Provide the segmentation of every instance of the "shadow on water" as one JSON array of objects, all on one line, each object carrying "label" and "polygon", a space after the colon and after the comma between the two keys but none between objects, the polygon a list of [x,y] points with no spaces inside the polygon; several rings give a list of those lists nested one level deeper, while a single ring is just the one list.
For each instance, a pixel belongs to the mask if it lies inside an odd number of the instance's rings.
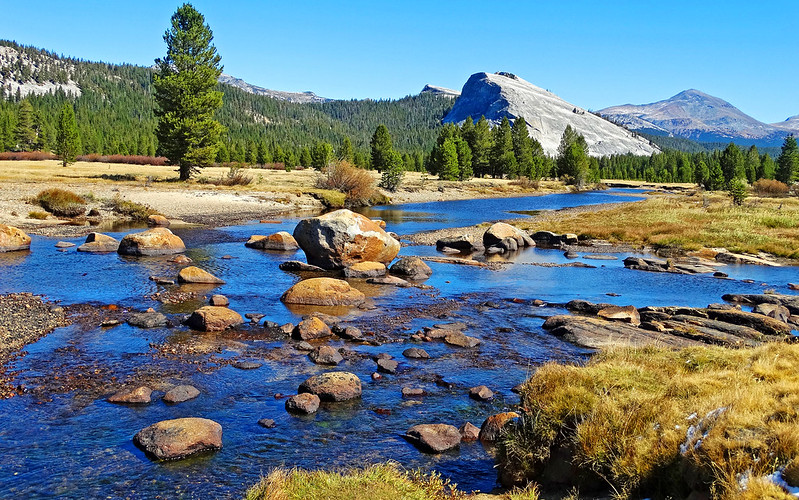
[{"label": "shadow on water", "polygon": [[[345,361],[335,369],[354,372],[364,383],[361,400],[344,404],[324,403],[317,414],[301,418],[286,413],[284,395],[294,394],[304,379],[330,369],[312,364],[305,353],[294,349],[293,342],[253,324],[222,333],[198,333],[181,326],[144,330],[124,324],[102,329],[97,321],[86,321],[62,328],[26,347],[26,355],[11,365],[28,394],[0,401],[4,424],[0,428],[0,497],[196,497],[221,498],[237,496],[276,465],[314,468],[364,464],[393,458],[406,466],[435,469],[467,490],[490,490],[495,484],[492,455],[479,443],[465,443],[458,452],[437,456],[420,453],[401,437],[410,426],[420,423],[481,424],[486,415],[508,409],[519,401],[510,389],[522,381],[540,364],[552,360],[581,363],[588,351],[563,342],[540,329],[545,316],[563,311],[530,306],[532,298],[559,304],[576,298],[617,304],[706,306],[726,293],[761,293],[766,287],[787,293],[786,282],[795,281],[795,269],[726,266],[731,279],[637,272],[625,269],[621,261],[578,260],[594,268],[539,267],[570,262],[560,251],[534,248],[515,253],[510,264],[497,270],[432,262],[433,275],[423,283],[433,289],[382,287],[351,280],[376,305],[376,310],[346,310],[345,322],[362,328],[369,342],[355,343],[334,339],[312,343],[346,349]],[[30,253],[0,254],[0,294],[27,290],[67,304],[112,304],[143,311],[151,306],[174,319],[206,303],[210,294],[225,294],[235,312],[262,314],[275,323],[298,322],[301,316],[319,308],[286,308],[279,296],[301,278],[278,269],[279,263],[303,257],[301,252],[267,252],[244,247],[250,235],[294,230],[295,218],[276,224],[254,224],[216,229],[179,229],[193,263],[226,281],[222,286],[198,288],[154,283],[150,275],[175,279],[181,266],[169,262],[170,257],[128,258],[112,254],[85,254],[54,249],[55,239],[34,237]],[[509,210],[540,210],[591,202],[630,201],[630,197],[602,193],[411,205],[392,209],[378,207],[368,214],[388,220],[388,230],[405,233],[509,217]],[[223,450],[177,462],[152,462],[130,440],[137,431],[157,421],[188,416],[211,418],[224,428]],[[483,341],[476,349],[464,349],[437,342],[414,343],[409,338],[417,329],[449,320],[467,323],[466,333]],[[104,398],[123,384],[150,383],[155,390],[152,404],[140,407],[112,405]],[[176,405],[165,405],[160,398],[170,386],[188,382],[202,391],[198,398]],[[372,380],[376,365],[372,358],[384,352],[399,362],[398,373]],[[497,395],[488,403],[468,399],[469,387],[486,383]],[[406,359],[401,352],[413,345],[427,350],[430,360]],[[434,247],[403,247],[403,255],[437,256]],[[421,387],[427,395],[417,398],[402,398],[404,386]],[[181,293],[192,297],[174,305],[152,299]],[[255,370],[239,370],[232,365],[240,359],[262,364]],[[275,419],[275,429],[264,429],[256,423],[262,418]]]}]

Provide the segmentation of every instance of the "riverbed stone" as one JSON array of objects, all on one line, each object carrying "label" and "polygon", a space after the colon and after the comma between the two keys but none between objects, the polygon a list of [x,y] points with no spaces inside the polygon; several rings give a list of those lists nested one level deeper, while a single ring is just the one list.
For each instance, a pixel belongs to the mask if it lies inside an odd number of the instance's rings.
[{"label": "riverbed stone", "polygon": [[276,424],[275,420],[267,418],[263,418],[258,420],[258,425],[268,429],[275,428]]},{"label": "riverbed stone", "polygon": [[596,313],[599,317],[610,320],[628,323],[634,326],[639,326],[641,322],[640,316],[637,310],[634,306],[630,305],[625,307],[615,306],[606,307],[601,309]]},{"label": "riverbed stone", "polygon": [[786,307],[779,304],[758,304],[753,308],[752,313],[761,314],[788,324],[791,317],[791,313]]},{"label": "riverbed stone", "polygon": [[395,276],[386,276],[388,277],[371,278],[367,279],[367,283],[372,284],[378,285],[393,286],[403,288],[409,287],[412,285],[407,281]]},{"label": "riverbed stone", "polygon": [[295,228],[293,236],[305,253],[308,263],[327,269],[343,269],[357,262],[370,261],[388,263],[394,259],[400,250],[399,242],[387,234],[377,223],[366,217],[343,208],[320,216],[301,220]]},{"label": "riverbed stone", "polygon": [[322,306],[359,306],[366,300],[363,293],[349,285],[346,281],[332,278],[312,278],[298,282],[281,296],[282,301],[289,304],[315,305]]},{"label": "riverbed stone", "polygon": [[177,236],[172,233],[169,229],[159,227],[136,233],[132,233],[125,236],[120,242],[118,253],[123,255],[142,256],[152,256],[165,255],[185,252],[186,248],[184,242]]},{"label": "riverbed stone", "polygon": [[182,283],[201,284],[225,284],[225,281],[198,267],[194,266],[189,266],[180,270],[178,276],[178,281]]},{"label": "riverbed stone", "polygon": [[402,396],[407,397],[416,397],[425,395],[425,391],[421,388],[409,387],[402,387],[401,392]]},{"label": "riverbed stone", "polygon": [[31,238],[24,232],[16,227],[0,224],[0,253],[16,251],[30,250]]},{"label": "riverbed stone", "polygon": [[402,354],[407,358],[416,359],[429,359],[430,355],[423,349],[415,347],[410,347],[412,348],[405,349]]},{"label": "riverbed stone", "polygon": [[170,227],[170,222],[167,218],[162,215],[158,214],[153,214],[148,216],[147,221],[148,226],[155,227]]},{"label": "riverbed stone", "polygon": [[305,263],[300,261],[293,260],[291,261],[282,262],[278,267],[282,270],[292,272],[305,272],[324,273],[329,272],[318,266],[313,265]]},{"label": "riverbed stone", "polygon": [[76,251],[94,253],[117,252],[120,242],[112,237],[101,233],[93,232],[86,236],[87,237],[84,243],[77,247]]},{"label": "riverbed stone", "polygon": [[313,363],[321,365],[337,365],[343,361],[342,355],[334,348],[330,346],[322,346],[310,353],[309,358]]},{"label": "riverbed stone", "polygon": [[351,400],[360,397],[362,393],[362,384],[360,379],[355,374],[348,372],[341,371],[337,372],[328,372],[313,376],[304,381],[299,387],[298,393],[309,393],[316,394],[323,401],[330,401],[334,402]]},{"label": "riverbed stone", "polygon": [[212,295],[209,301],[209,305],[213,306],[224,307],[229,306],[229,299],[225,296],[220,294]]},{"label": "riverbed stone", "polygon": [[386,265],[382,263],[365,261],[366,262],[358,262],[344,269],[344,276],[348,278],[369,278],[385,276],[386,272]]},{"label": "riverbed stone", "polygon": [[489,227],[482,236],[483,244],[486,248],[497,246],[506,238],[512,238],[516,243],[518,248],[531,246],[535,246],[534,240],[527,234],[511,225],[506,223],[498,222]]},{"label": "riverbed stone", "polygon": [[54,246],[57,248],[62,249],[74,247],[76,246],[75,243],[63,241],[58,241]]},{"label": "riverbed stone", "polygon": [[151,402],[152,389],[146,386],[139,386],[139,387],[123,389],[108,397],[107,401],[112,403],[121,404],[141,405],[148,404]]},{"label": "riverbed stone", "polygon": [[160,460],[171,460],[180,459],[197,453],[222,449],[222,428],[220,424],[209,419],[189,417],[162,421],[156,423],[138,432],[134,437],[134,443],[141,448],[150,456]]},{"label": "riverbed stone", "polygon": [[489,416],[482,424],[479,434],[479,440],[486,442],[495,442],[499,437],[502,430],[507,423],[520,416],[517,412],[504,412]]},{"label": "riverbed stone", "polygon": [[479,437],[480,429],[474,425],[469,422],[465,422],[458,430],[461,435],[461,441],[476,441]]},{"label": "riverbed stone", "polygon": [[488,401],[494,398],[494,393],[488,387],[484,385],[474,387],[470,388],[469,393],[469,397],[476,400],[481,401]]},{"label": "riverbed stone", "polygon": [[339,327],[334,328],[333,331],[336,335],[343,339],[357,341],[363,340],[364,336],[362,331],[356,327],[348,326],[343,328]]},{"label": "riverbed stone", "polygon": [[292,336],[296,339],[305,341],[333,336],[331,329],[320,319],[316,317],[311,317],[301,321],[294,329]]},{"label": "riverbed stone", "polygon": [[390,359],[378,359],[376,363],[377,363],[377,370],[382,373],[395,374],[397,371],[399,363],[397,361]]},{"label": "riverbed stone", "polygon": [[199,396],[200,392],[198,389],[191,385],[178,385],[168,390],[162,398],[164,402],[171,404],[178,404],[195,398]]},{"label": "riverbed stone", "polygon": [[402,276],[414,280],[423,280],[429,278],[432,274],[432,270],[423,260],[418,257],[413,256],[411,257],[402,257],[390,267],[390,272],[394,275]]},{"label": "riverbed stone", "polygon": [[244,323],[244,319],[236,312],[226,307],[214,306],[203,306],[192,313],[186,323],[192,329],[203,331],[221,331]]},{"label": "riverbed stone", "polygon": [[437,454],[459,447],[461,440],[461,435],[457,428],[451,425],[445,424],[420,424],[412,427],[406,432],[406,439],[422,451]]},{"label": "riverbed stone", "polygon": [[131,313],[127,319],[127,323],[135,327],[147,329],[152,328],[163,327],[168,324],[168,320],[166,316],[160,313],[153,311],[145,311],[147,312]]},{"label": "riverbed stone", "polygon": [[193,262],[193,260],[185,255],[179,254],[169,259],[169,262],[177,264],[189,264]]},{"label": "riverbed stone", "polygon": [[480,339],[466,335],[461,332],[455,331],[451,331],[444,336],[444,340],[447,344],[467,348],[471,348],[475,347],[481,343]]},{"label": "riverbed stone", "polygon": [[302,414],[310,414],[314,413],[318,410],[320,403],[320,399],[317,395],[308,393],[302,393],[290,397],[286,400],[285,407],[288,412]]},{"label": "riverbed stone", "polygon": [[458,236],[443,238],[436,241],[436,249],[443,252],[448,249],[455,250],[459,253],[470,253],[476,251],[482,251],[483,249],[482,245],[475,244],[465,235],[460,235]]},{"label": "riverbed stone", "polygon": [[254,370],[259,368],[263,365],[261,363],[252,361],[236,361],[231,365],[235,368],[242,370]]},{"label": "riverbed stone", "polygon": [[245,244],[246,247],[264,250],[283,251],[294,251],[299,249],[299,245],[293,236],[289,233],[285,231],[281,231],[267,236],[257,235],[253,235]]}]

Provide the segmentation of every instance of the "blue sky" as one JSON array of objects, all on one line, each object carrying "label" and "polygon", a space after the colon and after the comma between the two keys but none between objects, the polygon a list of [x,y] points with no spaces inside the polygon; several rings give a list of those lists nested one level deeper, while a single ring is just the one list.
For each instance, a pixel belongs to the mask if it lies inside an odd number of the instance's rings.
[{"label": "blue sky", "polygon": [[[197,0],[192,3],[203,14],[213,30],[225,72],[267,88],[294,91],[311,90],[322,96],[337,98],[396,98],[419,92],[425,83],[460,89],[472,72],[509,71],[582,107],[594,110],[617,104],[654,102],[692,87],[724,99],[761,121],[776,122],[799,113],[799,2],[793,1],[567,1],[424,1],[282,2],[231,0],[224,1]],[[40,0],[28,2],[6,0],[0,8],[0,37],[85,59],[149,65],[166,51],[162,38],[171,15],[181,2],[139,0],[135,2]]]}]

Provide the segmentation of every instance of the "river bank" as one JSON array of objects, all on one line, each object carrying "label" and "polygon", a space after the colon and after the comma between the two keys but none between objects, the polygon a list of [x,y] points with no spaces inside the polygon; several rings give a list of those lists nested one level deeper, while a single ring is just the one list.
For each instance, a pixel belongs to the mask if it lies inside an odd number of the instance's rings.
[{"label": "river bank", "polygon": [[[279,218],[286,215],[311,214],[325,209],[324,192],[316,187],[317,172],[310,169],[287,171],[262,169],[241,169],[242,174],[252,180],[248,185],[218,186],[211,182],[227,177],[230,169],[218,167],[204,169],[201,175],[189,182],[178,182],[173,167],[158,166],[79,162],[64,168],[56,161],[0,161],[0,182],[4,187],[0,194],[0,223],[21,228],[32,234],[55,236],[83,235],[96,230],[87,223],[69,223],[50,216],[42,220],[30,216],[32,212],[42,212],[41,208],[32,201],[40,191],[52,188],[67,189],[87,199],[87,210],[96,209],[104,227],[111,227],[118,217],[106,207],[108,199],[120,198],[149,207],[173,220],[212,227],[241,224],[254,220]],[[542,195],[567,190],[561,182],[548,181],[533,184],[500,179],[471,179],[463,182],[445,181],[417,172],[406,172],[402,186],[395,192],[381,192],[395,204],[516,196]],[[379,172],[369,172],[377,185]]]}]

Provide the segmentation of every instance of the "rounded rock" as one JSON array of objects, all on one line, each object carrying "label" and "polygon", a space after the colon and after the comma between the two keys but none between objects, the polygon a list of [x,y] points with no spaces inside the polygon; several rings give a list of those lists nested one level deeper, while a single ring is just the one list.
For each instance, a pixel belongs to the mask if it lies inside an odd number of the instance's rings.
[{"label": "rounded rock", "polygon": [[178,275],[178,281],[182,283],[205,284],[225,284],[225,281],[218,278],[210,273],[195,266],[191,266],[181,269]]},{"label": "rounded rock", "polygon": [[412,347],[403,351],[403,355],[408,358],[415,359],[429,359],[430,355],[424,349]]},{"label": "rounded rock", "polygon": [[128,234],[121,240],[117,252],[122,255],[141,256],[151,256],[166,255],[185,252],[185,245],[181,239],[166,228],[154,228],[141,232]]},{"label": "rounded rock", "polygon": [[406,438],[413,444],[422,451],[432,453],[441,453],[458,447],[461,441],[461,435],[457,428],[451,425],[445,424],[421,424],[411,427],[406,433]]},{"label": "rounded rock", "polygon": [[16,251],[30,250],[31,238],[26,233],[16,227],[0,224],[0,253]]},{"label": "rounded rock", "polygon": [[195,310],[186,322],[187,325],[193,329],[203,331],[221,331],[244,323],[244,319],[236,312],[226,307],[212,306],[205,306]]},{"label": "rounded rock", "polygon": [[131,389],[125,389],[121,390],[106,399],[108,402],[120,404],[149,404],[151,400],[152,389],[146,386],[142,386]]},{"label": "rounded rock", "polygon": [[200,392],[198,389],[190,385],[179,385],[168,390],[162,398],[164,402],[171,404],[178,404],[195,398],[199,396]]},{"label": "rounded rock", "polygon": [[310,278],[297,283],[284,293],[280,299],[285,303],[303,305],[334,306],[358,306],[366,300],[363,293],[351,287],[346,281],[332,278]]},{"label": "rounded rock", "polygon": [[313,363],[323,365],[337,365],[344,360],[342,356],[335,348],[328,346],[322,346],[309,354],[309,358]]},{"label": "rounded rock", "polygon": [[423,280],[429,278],[432,274],[432,270],[420,257],[402,257],[390,267],[390,272],[395,275],[400,275],[415,280]]},{"label": "rounded rock", "polygon": [[94,253],[115,252],[119,249],[120,242],[114,238],[104,234],[95,232],[91,232],[87,237],[84,243],[77,247],[77,251]]},{"label": "rounded rock", "polygon": [[286,400],[285,407],[287,411],[291,413],[308,414],[314,413],[318,410],[320,403],[320,399],[317,395],[308,393],[302,393],[293,396]]},{"label": "rounded rock", "polygon": [[202,418],[179,418],[179,419],[160,421],[138,432],[134,437],[134,443],[145,451],[147,455],[160,460],[169,460],[180,459],[201,452],[222,449],[222,428],[220,424],[211,420]]},{"label": "rounded rock", "polygon": [[334,401],[332,402],[344,401],[359,398],[362,393],[362,385],[361,381],[354,373],[343,372],[328,372],[313,376],[308,379],[301,384],[298,390],[299,393],[307,393],[316,394],[323,401]]}]

